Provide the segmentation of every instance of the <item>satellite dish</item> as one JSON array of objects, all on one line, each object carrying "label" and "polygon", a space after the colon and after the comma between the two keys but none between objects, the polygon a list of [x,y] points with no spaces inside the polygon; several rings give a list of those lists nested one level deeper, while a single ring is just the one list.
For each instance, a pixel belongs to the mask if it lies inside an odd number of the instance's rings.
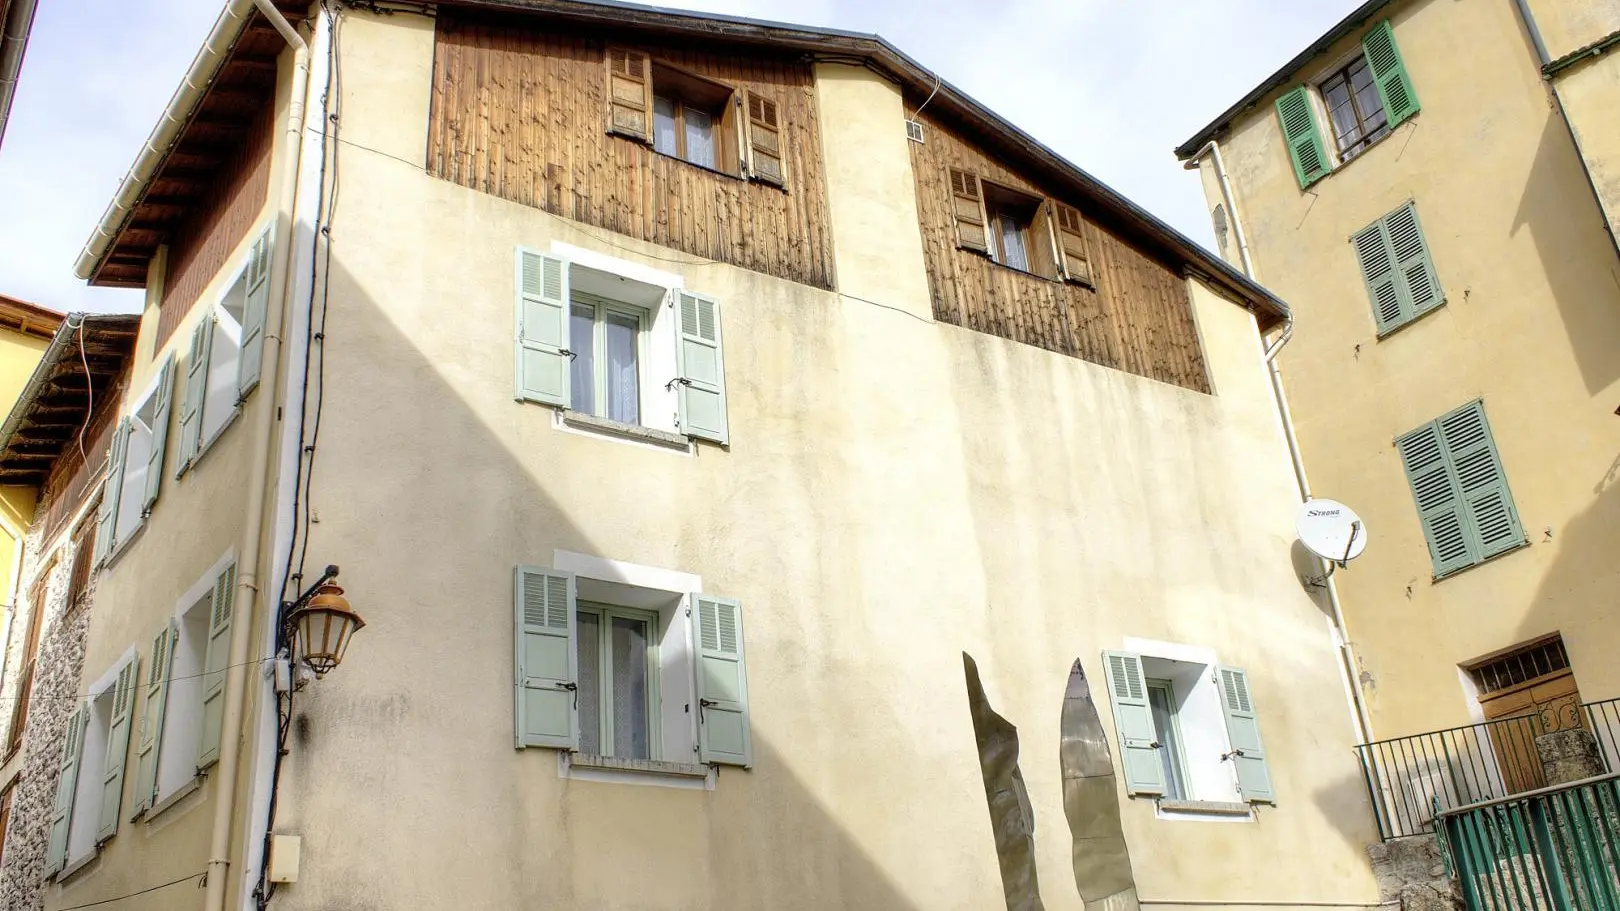
[{"label": "satellite dish", "polygon": [[1296,530],[1301,543],[1315,555],[1333,564],[1342,565],[1359,556],[1365,549],[1367,542],[1367,529],[1356,513],[1347,506],[1334,500],[1320,498],[1310,500],[1301,505],[1296,516]]}]

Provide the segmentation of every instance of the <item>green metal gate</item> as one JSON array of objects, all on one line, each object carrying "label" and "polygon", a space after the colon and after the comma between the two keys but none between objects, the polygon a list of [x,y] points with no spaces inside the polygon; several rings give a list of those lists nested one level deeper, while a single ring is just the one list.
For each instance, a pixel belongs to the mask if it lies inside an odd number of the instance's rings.
[{"label": "green metal gate", "polygon": [[1441,813],[1439,831],[1451,869],[1457,879],[1470,911],[1620,911],[1620,777],[1620,773],[1469,805]]}]

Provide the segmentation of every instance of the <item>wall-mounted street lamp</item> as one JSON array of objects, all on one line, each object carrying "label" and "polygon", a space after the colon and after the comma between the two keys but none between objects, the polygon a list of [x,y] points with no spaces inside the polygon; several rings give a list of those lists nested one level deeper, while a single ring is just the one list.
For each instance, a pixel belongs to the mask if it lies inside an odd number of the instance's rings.
[{"label": "wall-mounted street lamp", "polygon": [[364,627],[364,621],[343,596],[343,589],[335,583],[340,567],[329,564],[320,578],[294,601],[283,603],[280,624],[281,647],[294,659],[301,658],[317,677],[322,677],[341,662],[354,632]]}]

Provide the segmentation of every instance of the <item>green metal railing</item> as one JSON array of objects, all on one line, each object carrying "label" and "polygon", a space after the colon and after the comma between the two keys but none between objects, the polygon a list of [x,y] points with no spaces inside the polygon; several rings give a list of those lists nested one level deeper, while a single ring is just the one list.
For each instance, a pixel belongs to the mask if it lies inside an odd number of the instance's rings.
[{"label": "green metal railing", "polygon": [[1551,787],[1440,812],[1439,833],[1452,873],[1456,876],[1470,911],[1620,911],[1620,775],[1607,775],[1564,786]]}]

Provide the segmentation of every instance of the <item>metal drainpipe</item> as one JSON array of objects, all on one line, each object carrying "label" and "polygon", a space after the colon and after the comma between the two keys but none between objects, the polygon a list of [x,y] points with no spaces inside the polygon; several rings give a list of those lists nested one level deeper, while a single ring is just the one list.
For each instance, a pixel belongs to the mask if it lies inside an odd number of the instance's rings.
[{"label": "metal drainpipe", "polygon": [[13,0],[13,4],[0,24],[0,143],[3,140],[29,35],[36,10],[36,0]]},{"label": "metal drainpipe", "polygon": [[289,98],[281,192],[276,210],[280,223],[271,276],[280,275],[280,294],[272,294],[264,339],[262,371],[273,400],[261,402],[250,446],[252,463],[248,475],[248,499],[238,561],[237,619],[232,625],[229,661],[225,687],[218,778],[206,881],[205,911],[224,911],[229,877],[231,833],[238,781],[252,620],[259,600],[259,566],[266,497],[273,462],[270,458],[276,412],[274,397],[284,332],[283,323],[293,285],[292,254],[301,141],[304,133],[310,59],[309,46],[270,0],[253,0],[254,4],[295,51]]},{"label": "metal drainpipe", "polygon": [[[1358,665],[1351,645],[1335,580],[1324,568],[1325,585],[1329,600],[1344,681],[1352,706],[1357,732],[1365,744],[1373,741],[1370,715],[1360,689],[1357,674]],[[1308,501],[1312,495],[1281,377],[1275,358],[1292,337],[1294,322],[1291,312],[1278,339],[1264,347],[1264,358],[1302,502]],[[1217,140],[1210,140],[1191,157],[1184,167],[1189,170],[1198,169],[1204,156],[1211,157],[1229,220],[1238,244],[1241,266],[1246,276],[1255,280],[1255,272],[1242,222],[1235,207],[1233,194]]]}]

